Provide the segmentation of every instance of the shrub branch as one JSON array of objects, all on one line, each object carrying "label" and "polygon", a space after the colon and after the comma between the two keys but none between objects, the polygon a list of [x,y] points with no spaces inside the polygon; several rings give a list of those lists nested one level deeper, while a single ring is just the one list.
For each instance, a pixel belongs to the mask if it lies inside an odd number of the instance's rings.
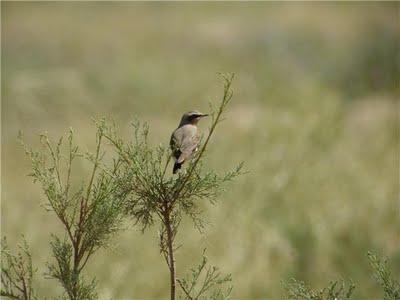
[{"label": "shrub branch", "polygon": [[[40,183],[47,199],[47,208],[53,211],[64,228],[67,236],[62,239],[52,234],[51,246],[56,263],[48,263],[48,275],[52,278],[57,279],[64,288],[66,294],[70,300],[86,300],[98,298],[95,290],[96,284],[94,280],[86,281],[83,277],[82,272],[93,254],[99,249],[106,246],[108,241],[122,226],[125,194],[114,179],[121,165],[118,159],[114,161],[113,165],[109,166],[104,163],[104,154],[102,150],[102,140],[104,136],[104,119],[97,123],[96,146],[95,153],[81,153],[78,148],[73,142],[73,133],[71,129],[67,137],[69,143],[64,146],[62,137],[54,144],[46,134],[39,136],[43,148],[39,150],[32,150],[24,145],[26,153],[30,157],[33,171],[31,175],[34,181]],[[92,163],[89,180],[86,185],[83,183],[76,186],[72,185],[73,166],[77,158],[83,159]]]},{"label": "shrub branch", "polygon": [[136,121],[132,123],[134,138],[132,142],[127,142],[117,134],[115,123],[108,125],[104,131],[104,138],[108,140],[114,148],[121,162],[121,171],[117,174],[116,179],[124,192],[129,194],[125,209],[126,214],[132,218],[135,224],[140,225],[142,232],[157,221],[161,224],[159,239],[160,252],[164,258],[169,269],[170,285],[170,300],[176,299],[176,265],[174,253],[176,249],[175,240],[181,220],[185,216],[189,217],[197,229],[201,230],[204,224],[199,207],[199,201],[204,199],[214,203],[217,196],[222,190],[222,185],[236,177],[241,173],[242,163],[232,171],[221,176],[211,171],[202,172],[202,162],[206,149],[217,126],[222,120],[222,116],[231,100],[233,93],[231,89],[233,74],[223,75],[224,83],[224,90],[222,99],[217,109],[211,108],[211,125],[205,140],[197,154],[188,165],[186,170],[179,173],[177,177],[166,176],[167,167],[171,159],[171,152],[169,148],[163,145],[152,147],[148,142],[149,126]]},{"label": "shrub branch", "polygon": [[0,294],[2,297],[6,297],[10,299],[25,300],[33,300],[37,299],[36,294],[34,293],[32,285],[33,277],[37,270],[32,267],[32,259],[30,250],[24,238],[22,243],[18,245],[18,251],[16,255],[11,254],[6,238],[3,238],[1,242],[1,248],[2,252],[1,259],[1,290]]}]

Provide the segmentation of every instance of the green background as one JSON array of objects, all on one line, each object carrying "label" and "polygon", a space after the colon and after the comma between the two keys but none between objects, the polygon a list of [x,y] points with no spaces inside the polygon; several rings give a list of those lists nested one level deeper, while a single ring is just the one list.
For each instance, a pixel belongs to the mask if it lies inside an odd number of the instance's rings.
[{"label": "green background", "polygon": [[[167,143],[183,112],[194,109],[207,112],[209,100],[218,101],[222,88],[216,72],[236,72],[235,95],[227,114],[210,145],[206,166],[223,172],[243,160],[249,173],[228,186],[215,207],[205,203],[203,207],[210,225],[202,236],[186,221],[176,239],[184,245],[177,253],[178,278],[199,261],[202,249],[206,247],[210,262],[233,275],[233,299],[282,299],[284,295],[281,282],[293,276],[321,288],[331,279],[350,278],[356,283],[355,299],[377,299],[380,292],[372,277],[366,254],[369,249],[389,257],[395,277],[400,275],[399,164],[399,3],[280,3],[272,2],[178,3],[104,2],[46,3],[2,2],[2,141],[2,169],[1,218],[2,232],[13,246],[25,235],[32,247],[34,263],[40,268],[36,283],[40,296],[55,296],[61,291],[56,282],[41,278],[50,254],[49,244],[50,233],[62,233],[62,228],[53,215],[39,205],[46,200],[38,185],[34,185],[28,176],[30,165],[16,139],[18,130],[23,130],[27,144],[38,145],[38,133],[46,131],[56,139],[72,126],[81,149],[94,149],[95,129],[90,118],[104,116],[114,118],[126,138],[130,139],[129,122],[135,116],[150,123],[152,143]],[[100,299],[166,299],[168,295],[168,274],[166,265],[158,250],[156,227],[143,235],[134,226],[115,237],[110,248],[97,253],[88,266],[87,275],[98,278]],[[77,180],[88,171],[83,165]],[[208,127],[206,121],[199,125],[203,131]]]}]

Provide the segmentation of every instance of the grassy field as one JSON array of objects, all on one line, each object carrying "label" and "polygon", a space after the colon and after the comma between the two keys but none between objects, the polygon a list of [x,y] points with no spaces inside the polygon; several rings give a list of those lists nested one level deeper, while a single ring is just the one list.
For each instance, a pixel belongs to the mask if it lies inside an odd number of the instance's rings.
[{"label": "grassy field", "polygon": [[[196,263],[205,247],[212,262],[233,275],[233,299],[282,299],[284,295],[281,282],[294,276],[319,288],[335,278],[351,278],[356,284],[355,299],[378,299],[379,289],[372,278],[366,255],[368,249],[389,257],[395,276],[400,276],[399,157],[399,3],[182,3],[101,2],[47,3],[2,2],[2,96],[1,135],[2,157],[1,229],[13,246],[23,233],[32,246],[34,260],[39,269],[37,284],[41,296],[56,296],[61,291],[56,283],[42,278],[50,252],[48,241],[51,233],[63,232],[55,217],[40,206],[46,198],[28,176],[30,164],[17,142],[17,130],[23,130],[28,144],[37,145],[39,132],[46,131],[55,138],[65,133],[72,125],[82,149],[93,149],[96,131],[90,118],[102,116],[115,118],[126,138],[130,138],[129,121],[135,116],[149,123],[153,144],[168,143],[170,134],[184,111],[195,109],[206,112],[209,100],[217,100],[221,93],[221,84],[215,72],[236,72],[235,95],[227,116],[210,145],[207,166],[222,171],[243,160],[249,173],[229,186],[217,205],[204,207],[210,225],[204,234],[199,234],[188,221],[177,237],[184,245],[177,253],[178,277]],[[133,227],[114,238],[113,247],[96,254],[87,271],[98,279],[100,299],[166,299],[168,294],[168,273],[157,247],[156,229],[143,235]]]}]

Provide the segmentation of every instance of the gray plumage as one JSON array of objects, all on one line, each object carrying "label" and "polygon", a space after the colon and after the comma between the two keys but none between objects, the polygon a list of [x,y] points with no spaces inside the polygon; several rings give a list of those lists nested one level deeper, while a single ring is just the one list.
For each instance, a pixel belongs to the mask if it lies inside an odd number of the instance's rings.
[{"label": "gray plumage", "polygon": [[172,153],[173,158],[175,159],[175,163],[173,169],[173,173],[174,175],[177,171],[186,160],[190,159],[192,155],[196,152],[200,141],[200,133],[199,135],[197,124],[199,119],[208,115],[197,111],[192,111],[185,113],[182,117],[178,127],[172,134],[170,142]]}]

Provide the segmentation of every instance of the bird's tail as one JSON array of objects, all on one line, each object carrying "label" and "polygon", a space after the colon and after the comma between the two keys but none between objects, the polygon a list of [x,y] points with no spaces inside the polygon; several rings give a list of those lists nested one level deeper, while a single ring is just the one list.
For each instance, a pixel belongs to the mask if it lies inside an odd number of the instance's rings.
[{"label": "bird's tail", "polygon": [[179,169],[181,169],[181,167],[182,163],[175,162],[173,168],[173,174],[176,174]]}]

